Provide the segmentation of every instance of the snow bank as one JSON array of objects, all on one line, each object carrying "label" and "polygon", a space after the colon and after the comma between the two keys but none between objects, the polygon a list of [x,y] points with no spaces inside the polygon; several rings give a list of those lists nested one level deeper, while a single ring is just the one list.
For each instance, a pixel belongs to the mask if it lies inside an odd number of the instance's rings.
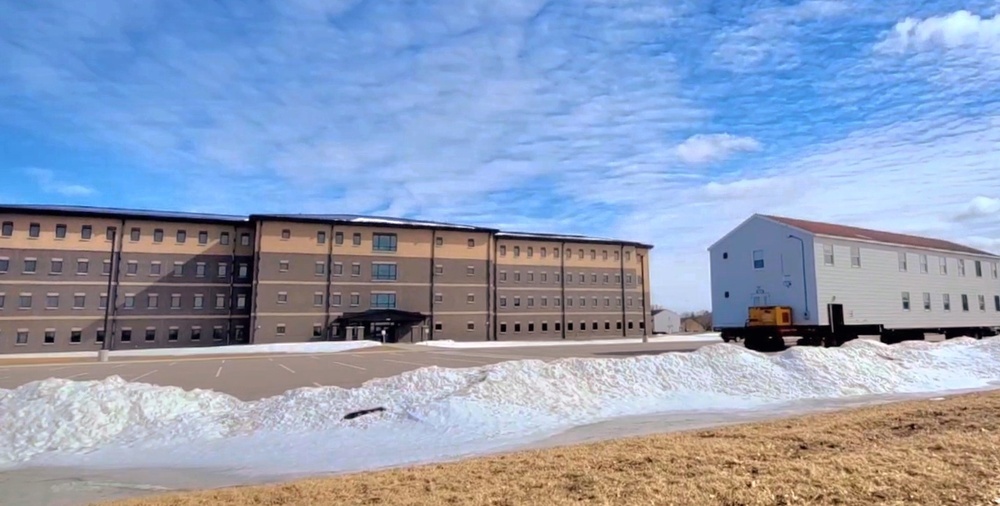
[{"label": "snow bank", "polygon": [[[378,342],[365,340],[359,341],[265,344],[259,345],[240,345],[187,348],[166,348],[123,350],[116,350],[109,353],[110,357],[141,357],[180,356],[257,354],[284,353],[327,353],[347,351],[382,345]],[[0,355],[0,363],[5,359],[50,358],[88,358],[96,356],[98,350],[78,352],[65,352]]]},{"label": "snow bank", "polygon": [[[710,345],[691,353],[604,359],[574,358],[553,361],[525,360],[465,369],[425,368],[370,382],[358,388],[304,388],[249,403],[220,393],[124,382],[121,378],[79,382],[51,378],[0,392],[0,465],[82,465],[112,467],[214,467],[253,473],[338,472],[458,457],[543,438],[571,427],[626,416],[711,410],[772,409],[779,404],[865,395],[923,393],[988,387],[1000,378],[1000,338],[976,340],[962,338],[940,343],[914,342],[891,346],[859,339],[839,348],[794,347],[780,354],[766,355],[729,345]],[[383,405],[387,411],[343,422],[341,418],[349,412]]]},{"label": "snow bank", "polygon": [[[639,344],[644,341],[640,338],[623,338],[619,339],[587,340],[556,340],[534,341],[466,341],[458,342],[451,340],[445,340],[423,341],[415,344],[423,346],[450,348],[492,348],[560,346],[593,345]],[[649,343],[679,342],[722,342],[720,333],[715,333],[660,335],[647,338]]]}]

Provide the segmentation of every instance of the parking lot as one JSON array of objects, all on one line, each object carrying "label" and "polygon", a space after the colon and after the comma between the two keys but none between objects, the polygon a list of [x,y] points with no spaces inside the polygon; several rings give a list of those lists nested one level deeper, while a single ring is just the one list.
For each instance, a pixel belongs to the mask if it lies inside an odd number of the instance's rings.
[{"label": "parking lot", "polygon": [[680,341],[674,342],[554,346],[457,349],[416,346],[389,346],[353,351],[319,354],[286,354],[198,357],[166,357],[153,359],[35,365],[0,365],[0,388],[11,389],[29,382],[54,377],[81,381],[102,379],[116,375],[128,380],[187,389],[209,389],[230,394],[244,400],[253,400],[279,394],[295,388],[323,386],[356,387],[371,379],[391,376],[423,367],[434,366],[453,368],[475,367],[511,360],[531,359],[550,360],[569,357],[590,357],[613,358],[674,352],[687,352],[712,343],[708,341]]}]

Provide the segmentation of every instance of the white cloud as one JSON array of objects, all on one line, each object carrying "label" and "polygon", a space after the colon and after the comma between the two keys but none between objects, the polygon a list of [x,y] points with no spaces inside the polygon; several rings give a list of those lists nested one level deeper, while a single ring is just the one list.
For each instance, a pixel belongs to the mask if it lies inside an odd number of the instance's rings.
[{"label": "white cloud", "polygon": [[988,217],[995,215],[1000,214],[1000,198],[996,198],[983,196],[977,196],[969,202],[964,210],[955,216],[955,221],[962,221]]},{"label": "white cloud", "polygon": [[913,51],[917,52],[938,49],[952,50],[964,48],[976,48],[1000,52],[1000,16],[984,18],[965,10],[960,10],[943,16],[934,16],[922,19],[909,17],[897,23],[884,39],[876,47],[877,51],[901,53]]},{"label": "white cloud", "polygon": [[61,180],[53,171],[39,168],[28,168],[23,171],[33,179],[41,190],[46,193],[56,194],[67,197],[89,196],[96,192],[93,188],[83,185]]},{"label": "white cloud", "polygon": [[724,160],[739,152],[750,152],[759,151],[762,147],[758,141],[750,137],[738,136],[722,133],[724,134],[696,134],[687,139],[676,148],[677,155],[684,162],[694,164],[701,164]]}]

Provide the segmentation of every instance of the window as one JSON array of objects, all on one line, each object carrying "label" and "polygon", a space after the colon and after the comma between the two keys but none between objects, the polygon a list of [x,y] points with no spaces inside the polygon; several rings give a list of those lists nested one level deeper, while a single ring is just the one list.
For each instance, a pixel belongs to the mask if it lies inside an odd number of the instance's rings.
[{"label": "window", "polygon": [[314,324],[313,327],[313,331],[312,336],[315,338],[322,337],[323,331],[322,333],[322,328],[323,328],[321,324]]},{"label": "window", "polygon": [[194,309],[203,309],[204,307],[204,295],[200,294],[196,294],[195,296],[194,294]]},{"label": "window", "polygon": [[[994,303],[995,311],[996,311],[1000,312],[1000,295],[995,295],[994,298]],[[0,304],[0,307],[2,307],[2,304]]]},{"label": "window", "polygon": [[397,279],[397,264],[377,263],[372,263],[372,280],[385,281],[393,281]]},{"label": "window", "polygon": [[288,272],[290,268],[290,262],[287,260],[280,260],[279,263],[279,272]]},{"label": "window", "polygon": [[248,265],[244,263],[240,263],[239,266],[238,274],[240,278],[246,278],[248,275]]},{"label": "window", "polygon": [[907,311],[910,310],[910,296],[909,292],[902,292],[902,308]]},{"label": "window", "polygon": [[499,274],[500,281],[507,281],[507,275],[506,271],[501,271]]},{"label": "window", "polygon": [[126,271],[128,276],[133,276],[137,275],[138,269],[138,265],[137,261],[129,261],[127,264],[127,269]]},{"label": "window", "polygon": [[437,263],[434,267],[434,274],[437,275],[441,275],[444,273],[444,269],[443,265]]},{"label": "window", "polygon": [[336,276],[341,276],[343,273],[343,265],[340,263],[334,263],[332,273]]},{"label": "window", "polygon": [[530,307],[534,307],[534,297],[530,296],[527,299],[527,306]]},{"label": "window", "polygon": [[546,296],[542,296],[540,299],[540,305],[543,307],[547,307],[548,305],[548,297]]},{"label": "window", "polygon": [[851,266],[857,268],[861,268],[861,259],[860,248],[856,246],[852,246],[850,249],[851,261]]},{"label": "window", "polygon": [[[625,254],[625,261],[630,262],[631,260],[631,251],[626,251]],[[631,329],[631,326],[630,327]]]},{"label": "window", "polygon": [[606,307],[610,307],[611,303],[611,301],[610,297],[604,297],[604,306]]},{"label": "window", "polygon": [[55,344],[56,334],[54,330],[44,330],[44,344]]},{"label": "window", "polygon": [[152,328],[150,328],[145,330],[145,339],[148,343],[149,342],[155,341],[156,337],[156,330]]},{"label": "window", "polygon": [[182,244],[186,242],[186,231],[184,230],[178,230],[176,233],[176,241],[178,244]]},{"label": "window", "polygon": [[31,223],[29,226],[29,237],[34,238],[38,238],[40,235],[40,225],[37,223]]},{"label": "window", "polygon": [[80,344],[82,341],[82,331],[74,329],[75,330],[71,330],[70,343],[73,344]]},{"label": "window", "polygon": [[584,251],[585,250],[581,248],[579,249],[578,250],[578,257],[579,259],[583,259],[585,254]]},{"label": "window", "polygon": [[573,305],[573,299],[570,297],[566,297],[565,304],[568,307],[572,307]]},{"label": "window", "polygon": [[945,257],[940,257],[939,262],[939,271],[941,275],[947,275],[948,271],[947,264],[947,258]]},{"label": "window", "polygon": [[317,231],[316,238],[318,244],[325,244],[327,240],[326,232],[324,231]]},{"label": "window", "polygon": [[596,260],[596,255],[597,257],[596,250],[592,249],[591,249],[590,252],[590,259],[592,260]]},{"label": "window", "polygon": [[57,309],[59,306],[59,295],[57,294],[51,293],[46,295],[46,309]]},{"label": "window", "polygon": [[434,329],[436,331],[442,331],[443,329],[443,323],[439,322],[435,322]]},{"label": "window", "polygon": [[63,271],[63,261],[60,259],[52,259],[50,265],[50,274],[61,274]]},{"label": "window", "polygon": [[499,303],[500,307],[506,307],[507,305],[507,297],[505,296],[500,296],[499,299]]},{"label": "window", "polygon": [[181,307],[181,295],[179,294],[172,294],[171,297],[171,309],[180,309]]},{"label": "window", "polygon": [[982,311],[986,311],[986,307],[985,296],[983,295],[978,295],[977,299],[978,299],[979,310]]},{"label": "window", "polygon": [[547,274],[546,272],[542,272],[541,274],[540,272],[540,282],[542,283],[546,283],[548,278]]},{"label": "window", "polygon": [[944,294],[942,295],[942,299],[943,309],[946,311],[951,311],[950,296],[949,294]]},{"label": "window", "polygon": [[443,237],[436,237],[435,240],[435,246],[439,247],[442,246],[443,246],[444,242]]},{"label": "window", "polygon": [[964,311],[969,311],[969,304],[968,297],[965,293],[961,295],[962,309]]},{"label": "window", "polygon": [[352,238],[352,242],[354,246],[360,246],[361,244],[361,233],[354,233]]},{"label": "window", "polygon": [[370,303],[371,301],[370,307],[380,309],[391,309],[396,307],[396,293],[372,293]]},{"label": "window", "polygon": [[[764,263],[763,250],[755,250],[752,252],[753,264],[754,269],[763,269],[765,264]],[[620,276],[615,276],[619,279],[616,279],[616,283],[620,283]]]},{"label": "window", "polygon": [[164,231],[161,229],[155,229],[153,235],[153,239],[154,243],[162,243],[164,239]]},{"label": "window", "polygon": [[132,334],[132,330],[130,329],[123,329],[122,331],[120,340],[123,342],[131,342]]},{"label": "window", "polygon": [[8,272],[9,268],[9,264],[10,262],[8,258],[0,258],[0,273],[4,273]]},{"label": "window", "polygon": [[322,293],[314,293],[314,298],[313,305],[318,307],[322,307],[324,304],[324,294]]},{"label": "window", "polygon": [[506,256],[507,252],[506,245],[500,245],[499,248],[499,252],[500,256]]},{"label": "window", "polygon": [[227,277],[228,273],[228,264],[224,262],[220,262],[217,267],[217,275],[219,278],[223,278]]},{"label": "window", "polygon": [[5,293],[0,292],[0,310],[4,309],[6,296]]},{"label": "window", "polygon": [[557,248],[553,249],[553,257],[556,258],[560,258],[561,252],[561,250]]},{"label": "window", "polygon": [[533,247],[529,246],[528,246],[526,250],[527,257],[529,258],[533,258],[533,254],[534,252]]},{"label": "window", "polygon": [[222,232],[220,235],[220,241],[219,241],[221,245],[229,245],[230,243],[230,234],[227,232]]},{"label": "window", "polygon": [[280,236],[282,240],[289,240],[291,236],[291,232],[290,229],[283,229],[281,232]]},{"label": "window", "polygon": [[35,273],[37,269],[37,260],[33,258],[29,258],[24,260],[24,273]]},{"label": "window", "polygon": [[99,297],[99,306],[98,304],[99,309],[103,309],[107,308],[108,302],[108,295],[105,293],[101,293]]},{"label": "window", "polygon": [[610,330],[611,328],[610,321],[605,321],[604,324],[604,330]]},{"label": "window", "polygon": [[199,327],[192,327],[190,336],[190,340],[193,341],[200,341],[201,335],[201,328]]},{"label": "window", "polygon": [[529,271],[527,274],[527,281],[529,282],[533,282],[534,280],[534,273]]},{"label": "window", "polygon": [[979,278],[983,277],[982,263],[978,260],[974,261],[975,275],[978,279]]},{"label": "window", "polygon": [[603,261],[607,261],[608,259],[608,251],[606,250],[602,250],[602,259]]},{"label": "window", "polygon": [[124,309],[134,309],[135,305],[135,294],[126,294],[124,298]]},{"label": "window", "polygon": [[136,242],[140,241],[141,237],[141,229],[139,228],[132,228],[130,231],[130,241],[135,242]]},{"label": "window", "polygon": [[287,292],[278,292],[277,297],[277,303],[282,304],[284,304],[288,302],[288,296]]},{"label": "window", "polygon": [[171,327],[168,331],[168,341],[177,341],[179,337],[179,329],[175,327]]},{"label": "window", "polygon": [[469,238],[467,241],[467,246],[470,248],[474,248],[475,246],[475,239],[473,238]]},{"label": "window", "polygon": [[334,235],[334,241],[336,245],[342,245],[344,242],[344,236],[343,232],[335,232]]},{"label": "window", "polygon": [[27,344],[29,336],[28,331],[24,331],[18,330],[16,338],[16,344],[21,345]]},{"label": "window", "polygon": [[958,275],[964,277],[966,273],[965,266],[965,260],[963,259],[958,259]]},{"label": "window", "polygon": [[[85,259],[80,259],[77,261],[77,265],[76,274],[87,274],[89,271],[89,260]],[[0,269],[1,272],[4,269]]]},{"label": "window", "polygon": [[471,294],[467,294],[467,303],[471,303],[470,304],[475,302],[475,295],[470,293]]},{"label": "window", "polygon": [[182,262],[175,262],[173,268],[173,276],[178,277],[179,277],[183,276],[184,267]]},{"label": "window", "polygon": [[117,230],[116,231],[116,227],[107,227],[106,232],[106,240],[108,241],[112,241],[115,239]]},{"label": "window", "polygon": [[208,244],[209,236],[208,232],[206,231],[199,231],[198,236],[198,244],[200,245],[204,245]]},{"label": "window", "polygon": [[521,305],[521,300],[520,296],[515,296],[513,300],[513,306],[516,307],[520,307]]},{"label": "window", "polygon": [[627,274],[626,277],[626,284],[628,285],[632,285],[633,281],[633,275],[631,274]]},{"label": "window", "polygon": [[93,229],[91,225],[83,225],[81,229],[81,240],[91,240],[93,233]]},{"label": "window", "polygon": [[521,331],[521,325],[519,322],[515,322],[514,325],[514,332],[516,333],[520,333]]},{"label": "window", "polygon": [[927,273],[929,272],[928,265],[928,258],[926,254],[921,254],[919,258],[920,264],[920,272],[923,273]]},{"label": "window", "polygon": [[86,307],[86,298],[85,294],[79,293],[75,293],[73,300],[73,309],[82,309]]},{"label": "window", "polygon": [[527,327],[527,331],[530,333],[534,332],[535,328],[534,329],[534,324],[533,322],[529,322]]},{"label": "window", "polygon": [[64,224],[57,224],[55,227],[55,237],[58,239],[62,239],[66,238],[67,232],[67,226]]},{"label": "window", "polygon": [[907,256],[905,252],[899,252],[897,256],[898,256],[898,268],[900,272],[907,272]]},{"label": "window", "polygon": [[[555,323],[554,324],[554,329],[556,332],[560,332],[561,330],[561,322],[557,322]],[[554,250],[557,251],[559,250]]]},{"label": "window", "polygon": [[544,332],[548,332],[548,322],[542,322],[541,325],[541,331]]},{"label": "window", "polygon": [[567,322],[567,331],[573,331],[574,327],[574,326],[573,322]]},{"label": "window", "polygon": [[468,276],[472,276],[475,275],[475,267],[470,265],[469,267],[468,265],[466,271]]},{"label": "window", "polygon": [[147,296],[147,308],[154,309],[158,307],[158,301],[159,299],[158,294],[153,293],[149,293]]},{"label": "window", "polygon": [[360,304],[360,294],[356,293],[352,293],[350,297],[350,305],[353,306],[359,306]]},{"label": "window", "polygon": [[991,276],[994,280],[998,278],[998,266],[997,262],[993,262],[992,264],[991,262]]},{"label": "window", "polygon": [[0,236],[5,237],[11,237],[13,234],[14,225],[13,222],[5,221],[0,228]]},{"label": "window", "polygon": [[354,263],[352,264],[351,275],[354,276],[360,276],[361,274],[361,267],[360,263]]},{"label": "window", "polygon": [[826,265],[833,266],[835,265],[834,248],[833,244],[823,244],[824,264]]},{"label": "window", "polygon": [[315,264],[314,271],[315,275],[323,275],[326,273],[325,262],[321,261],[316,261]]},{"label": "window", "polygon": [[245,246],[249,246],[250,244],[250,234],[248,233],[245,233],[241,234],[241,245]]},{"label": "window", "polygon": [[500,333],[507,333],[507,324],[504,322],[500,324]]},{"label": "window", "polygon": [[573,280],[573,274],[571,273],[567,273],[566,276],[566,283],[571,283]]},{"label": "window", "polygon": [[620,259],[620,251],[616,250],[613,253],[614,261],[619,261]]},{"label": "window", "polygon": [[241,294],[237,295],[237,308],[240,309],[245,309],[246,307],[246,295],[244,294]]},{"label": "window", "polygon": [[475,330],[475,326],[474,322],[467,322],[467,331],[473,331]]},{"label": "window", "polygon": [[222,326],[214,326],[213,329],[213,340],[218,341],[219,341],[223,340],[224,336],[224,330]]},{"label": "window", "polygon": [[520,257],[520,246],[514,246],[513,250],[513,254],[515,258]]},{"label": "window", "polygon": [[226,295],[221,293],[216,294],[215,306],[217,309],[226,309]]},{"label": "window", "polygon": [[541,247],[540,250],[540,257],[542,258],[546,258],[547,256],[547,248],[543,247]]},{"label": "window", "polygon": [[279,335],[285,335],[286,331],[286,326],[283,324],[280,324],[276,325],[276,334]]},{"label": "window", "polygon": [[923,307],[925,311],[930,311],[931,309],[931,294],[927,292],[923,292]]},{"label": "window", "polygon": [[520,282],[521,278],[520,272],[519,271],[515,271],[514,274],[514,282]]}]

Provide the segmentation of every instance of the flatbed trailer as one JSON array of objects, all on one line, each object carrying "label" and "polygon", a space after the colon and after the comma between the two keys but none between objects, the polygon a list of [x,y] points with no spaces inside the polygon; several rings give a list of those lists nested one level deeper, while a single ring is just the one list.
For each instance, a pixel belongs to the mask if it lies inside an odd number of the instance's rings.
[{"label": "flatbed trailer", "polygon": [[786,348],[786,337],[798,337],[796,345],[833,347],[841,345],[860,336],[879,336],[881,343],[892,344],[912,340],[923,340],[926,334],[942,334],[948,339],[964,336],[980,339],[1000,334],[1000,327],[935,327],[913,328],[889,328],[881,324],[871,324],[855,325],[848,324],[812,325],[795,325],[791,319],[791,309],[782,307],[751,307],[748,312],[750,316],[743,327],[716,327],[712,330],[719,332],[724,342],[743,342],[748,349],[765,352],[770,351],[780,351]]}]

